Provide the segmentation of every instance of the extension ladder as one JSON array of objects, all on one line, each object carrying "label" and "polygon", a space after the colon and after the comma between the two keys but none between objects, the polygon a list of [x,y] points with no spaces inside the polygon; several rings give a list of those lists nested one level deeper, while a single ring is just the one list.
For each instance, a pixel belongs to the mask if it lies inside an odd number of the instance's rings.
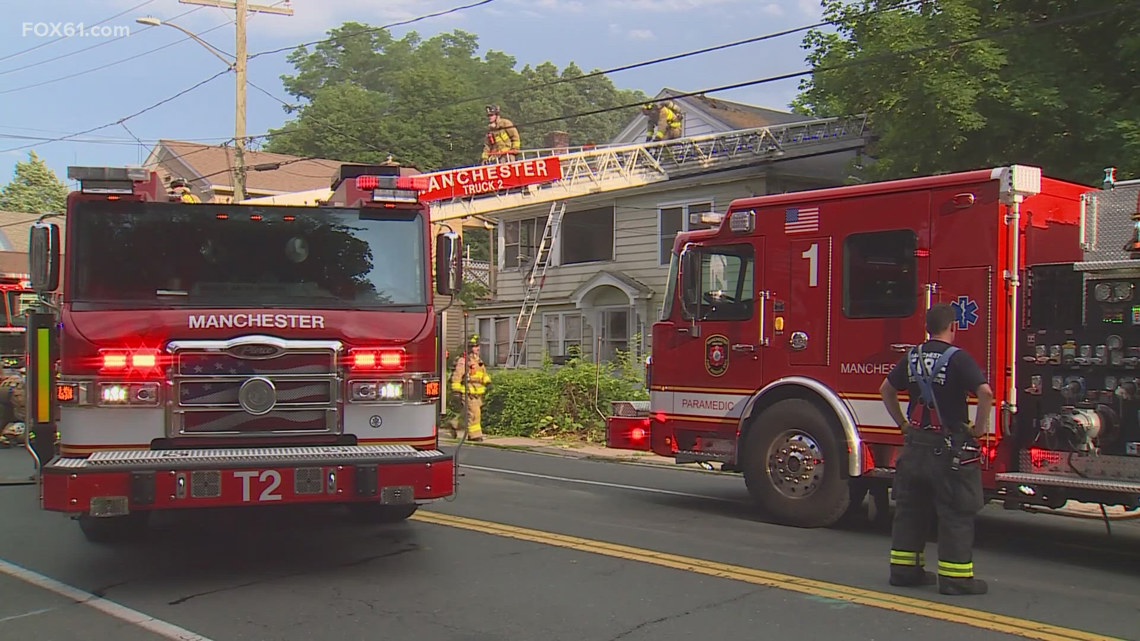
[{"label": "extension ladder", "polygon": [[524,297],[516,322],[507,357],[506,368],[516,368],[526,364],[522,362],[531,323],[538,306],[538,302],[545,279],[554,243],[557,238],[566,208],[565,203],[554,202],[551,207],[541,239],[537,249],[534,263],[529,272],[526,282]]}]

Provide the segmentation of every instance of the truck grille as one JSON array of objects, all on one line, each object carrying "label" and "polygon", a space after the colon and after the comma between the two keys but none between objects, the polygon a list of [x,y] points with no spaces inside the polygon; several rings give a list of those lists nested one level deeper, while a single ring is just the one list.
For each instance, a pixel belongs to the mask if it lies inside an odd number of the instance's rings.
[{"label": "truck grille", "polygon": [[333,341],[290,341],[267,337],[250,336],[228,341],[180,341],[172,343],[169,348],[175,359],[169,436],[269,436],[283,434],[332,434],[341,432],[338,408],[340,382],[337,371],[340,343]]}]

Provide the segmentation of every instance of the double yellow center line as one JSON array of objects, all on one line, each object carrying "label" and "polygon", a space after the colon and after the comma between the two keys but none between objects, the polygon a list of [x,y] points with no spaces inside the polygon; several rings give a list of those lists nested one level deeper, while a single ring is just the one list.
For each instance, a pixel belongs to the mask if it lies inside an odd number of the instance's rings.
[{"label": "double yellow center line", "polygon": [[411,518],[422,522],[596,554],[789,591],[950,622],[1041,641],[1123,641],[1114,638],[1043,623],[888,593],[880,592],[733,565],[532,529],[421,510]]}]

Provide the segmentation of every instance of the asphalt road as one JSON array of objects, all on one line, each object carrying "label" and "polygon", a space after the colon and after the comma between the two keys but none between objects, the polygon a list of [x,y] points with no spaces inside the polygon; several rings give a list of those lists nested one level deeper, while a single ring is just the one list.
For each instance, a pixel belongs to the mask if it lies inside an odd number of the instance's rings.
[{"label": "asphalt road", "polygon": [[465,447],[460,492],[454,501],[435,504],[400,526],[361,527],[327,510],[280,508],[255,512],[212,512],[194,519],[185,514],[158,518],[147,541],[129,548],[88,545],[73,522],[36,510],[34,487],[0,486],[0,639],[111,641],[194,638],[199,641],[354,639],[601,641],[698,638],[897,639],[1140,639],[1140,524],[1118,524],[1109,539],[1102,524],[988,509],[980,521],[976,565],[992,592],[982,597],[941,597],[935,589],[898,589],[886,585],[889,525],[862,522],[828,530],[802,530],[769,524],[749,505],[742,480],[735,476]]}]

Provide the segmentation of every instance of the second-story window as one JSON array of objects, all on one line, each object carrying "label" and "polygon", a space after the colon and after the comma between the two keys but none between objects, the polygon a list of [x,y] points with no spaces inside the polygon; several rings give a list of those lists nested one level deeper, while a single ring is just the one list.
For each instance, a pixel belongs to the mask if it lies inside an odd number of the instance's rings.
[{"label": "second-story window", "polygon": [[664,266],[669,264],[676,234],[683,231],[712,228],[712,225],[690,222],[690,215],[710,212],[714,211],[714,203],[710,201],[703,201],[676,205],[662,206],[658,208],[659,246],[659,264]]}]

